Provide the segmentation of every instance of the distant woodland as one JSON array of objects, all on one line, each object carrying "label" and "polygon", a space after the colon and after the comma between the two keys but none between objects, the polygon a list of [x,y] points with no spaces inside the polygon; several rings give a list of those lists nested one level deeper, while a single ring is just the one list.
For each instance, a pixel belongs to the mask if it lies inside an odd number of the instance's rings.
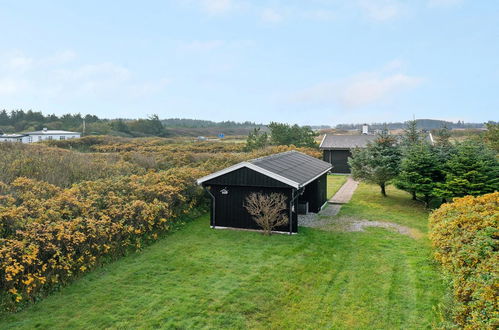
[{"label": "distant woodland", "polygon": [[[443,127],[447,127],[449,129],[457,129],[461,128],[464,129],[469,128],[467,129],[485,128],[485,123],[466,123],[463,121],[459,121],[456,123],[448,121],[441,120],[427,119],[416,119],[418,129],[432,130],[433,129],[439,129]],[[392,130],[397,129],[401,129],[405,128],[406,124],[405,122],[390,122],[388,123],[373,123],[369,124],[370,128],[375,129],[381,129],[385,127]],[[361,129],[362,123],[360,124],[340,124],[335,127],[337,129],[349,130],[354,129]]]},{"label": "distant woodland", "polygon": [[[139,137],[156,136],[163,137],[186,136],[216,136],[220,134],[246,136],[257,128],[264,132],[270,131],[268,125],[251,122],[243,122],[225,121],[219,122],[204,120],[177,118],[161,119],[155,114],[143,119],[104,119],[94,115],[66,114],[58,116],[54,114],[45,115],[40,112],[29,110],[0,110],[0,132],[7,133],[14,133],[38,130],[45,128],[83,132],[86,135],[107,135],[127,137]],[[456,123],[442,120],[416,119],[418,129],[433,130],[445,127],[452,129],[480,129],[485,127],[484,123],[467,123],[460,121]],[[389,123],[370,123],[370,129],[382,129],[386,125],[388,129],[402,129],[407,125],[403,122],[391,122]],[[341,124],[335,126],[336,130],[346,130],[361,129],[362,124]],[[326,125],[310,126],[311,129],[326,129],[330,127]]]},{"label": "distant woodland", "polygon": [[203,120],[173,118],[160,120],[156,114],[144,119],[103,119],[94,115],[66,114],[59,116],[54,114],[45,115],[40,112],[19,110],[0,110],[0,131],[6,133],[13,133],[37,130],[45,128],[83,132],[87,135],[108,135],[128,137],[137,137],[158,136],[162,137],[179,136],[197,136],[202,135],[215,136],[221,133],[228,135],[246,135],[255,128],[264,127],[264,125],[250,122],[244,122],[240,123],[231,121],[216,122]]}]

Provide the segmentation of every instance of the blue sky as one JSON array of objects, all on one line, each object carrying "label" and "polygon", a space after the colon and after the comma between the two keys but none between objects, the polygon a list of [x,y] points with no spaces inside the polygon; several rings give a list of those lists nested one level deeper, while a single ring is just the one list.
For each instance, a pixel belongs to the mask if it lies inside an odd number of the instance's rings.
[{"label": "blue sky", "polygon": [[223,0],[117,1],[0,1],[0,108],[37,110],[46,113],[89,113],[108,118],[135,118],[157,113],[161,118],[173,117],[264,122],[275,121],[292,123],[333,125],[348,122],[404,121],[415,117],[480,122],[499,119],[499,0],[351,0],[263,1]]}]

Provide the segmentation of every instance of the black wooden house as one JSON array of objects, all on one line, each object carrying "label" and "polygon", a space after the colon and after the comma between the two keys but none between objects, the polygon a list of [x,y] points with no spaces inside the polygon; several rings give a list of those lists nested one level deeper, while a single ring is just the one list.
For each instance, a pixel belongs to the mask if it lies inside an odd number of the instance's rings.
[{"label": "black wooden house", "polygon": [[374,135],[340,135],[326,134],[322,140],[319,148],[323,151],[323,160],[332,164],[332,173],[350,173],[351,171],[348,162],[348,158],[352,156],[352,150],[355,148],[364,148],[371,142],[375,140],[376,136]]},{"label": "black wooden house", "polygon": [[197,182],[205,188],[212,198],[211,213],[211,228],[222,227],[253,229],[260,229],[244,207],[248,195],[253,192],[268,194],[275,192],[284,194],[287,198],[287,212],[290,220],[287,225],[277,228],[277,231],[293,233],[298,232],[298,218],[297,214],[299,209],[305,212],[318,212],[326,202],[327,173],[331,168],[331,164],[296,151],[289,151],[240,163],[197,180]]}]

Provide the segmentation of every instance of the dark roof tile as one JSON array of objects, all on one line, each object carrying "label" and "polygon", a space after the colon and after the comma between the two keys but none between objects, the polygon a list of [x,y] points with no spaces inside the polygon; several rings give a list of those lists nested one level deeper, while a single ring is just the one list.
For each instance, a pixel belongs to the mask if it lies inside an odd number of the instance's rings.
[{"label": "dark roof tile", "polygon": [[326,134],[323,140],[320,145],[320,149],[352,149],[358,147],[362,148],[366,147],[368,143],[375,140],[376,136],[374,135],[338,135]]},{"label": "dark roof tile", "polygon": [[269,156],[251,160],[249,162],[259,167],[293,181],[301,185],[302,185],[313,179],[319,175],[331,169],[331,164],[318,159],[296,151],[290,151]]}]

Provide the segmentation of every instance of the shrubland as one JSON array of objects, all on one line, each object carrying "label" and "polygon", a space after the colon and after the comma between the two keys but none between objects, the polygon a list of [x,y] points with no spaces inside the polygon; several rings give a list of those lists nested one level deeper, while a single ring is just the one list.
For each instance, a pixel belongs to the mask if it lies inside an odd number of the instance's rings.
[{"label": "shrubland", "polygon": [[498,250],[499,240],[499,191],[477,197],[469,196],[457,199],[452,203],[444,204],[430,215],[430,236],[435,252],[435,257],[442,265],[451,280],[453,291],[453,303],[450,307],[450,312],[454,325],[468,329],[496,329],[499,324],[499,300],[499,254]]},{"label": "shrubland", "polygon": [[12,143],[0,143],[0,182],[10,183],[19,177],[26,177],[50,183],[60,187],[69,187],[71,184],[85,180],[95,180],[120,175],[145,174],[145,169],[133,162],[127,161],[121,155],[115,154],[83,154],[63,149],[47,147],[43,145],[31,145]]},{"label": "shrubland", "polygon": [[135,139],[100,137],[88,137],[81,139],[33,145],[0,143],[0,162],[0,304],[2,309],[16,310],[25,303],[36,300],[109,259],[118,258],[131,249],[140,249],[144,244],[173,229],[191,215],[206,209],[207,201],[202,189],[196,185],[195,179],[238,162],[279,152],[296,149],[318,158],[321,154],[315,149],[286,146],[274,146],[251,152],[243,152],[240,144],[217,142],[190,142],[156,138],[146,139]]}]

